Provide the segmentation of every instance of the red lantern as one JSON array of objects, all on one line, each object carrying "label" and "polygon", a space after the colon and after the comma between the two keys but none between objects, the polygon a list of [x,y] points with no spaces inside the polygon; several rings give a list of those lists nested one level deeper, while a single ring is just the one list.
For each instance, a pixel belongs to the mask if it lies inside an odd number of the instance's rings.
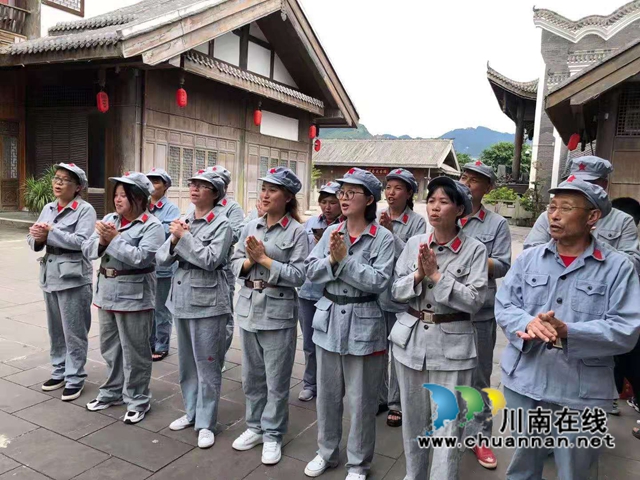
[{"label": "red lantern", "polygon": [[102,113],[106,113],[109,109],[109,98],[107,93],[103,91],[99,91],[96,97],[97,106],[98,110]]},{"label": "red lantern", "polygon": [[567,145],[567,146],[570,151],[574,151],[577,147],[579,144],[581,140],[581,138],[579,134],[576,133],[571,136]]},{"label": "red lantern", "polygon": [[312,139],[316,138],[317,136],[317,127],[314,125],[310,125],[309,130],[309,138]]},{"label": "red lantern", "polygon": [[321,143],[320,139],[316,139],[314,143],[314,150],[317,152],[319,152],[321,148]]},{"label": "red lantern", "polygon": [[253,119],[254,123],[256,126],[260,126],[262,121],[262,112],[260,109],[256,109],[254,112]]},{"label": "red lantern", "polygon": [[187,106],[188,102],[188,97],[187,93],[185,89],[181,87],[176,92],[176,102],[179,108],[184,108]]}]

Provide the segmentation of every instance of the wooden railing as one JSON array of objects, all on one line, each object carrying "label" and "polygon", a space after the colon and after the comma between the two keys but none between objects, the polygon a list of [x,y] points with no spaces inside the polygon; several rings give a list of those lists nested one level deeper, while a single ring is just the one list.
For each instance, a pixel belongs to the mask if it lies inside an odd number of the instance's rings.
[{"label": "wooden railing", "polygon": [[20,35],[23,35],[24,26],[29,12],[24,9],[0,3],[0,30],[3,30]]}]

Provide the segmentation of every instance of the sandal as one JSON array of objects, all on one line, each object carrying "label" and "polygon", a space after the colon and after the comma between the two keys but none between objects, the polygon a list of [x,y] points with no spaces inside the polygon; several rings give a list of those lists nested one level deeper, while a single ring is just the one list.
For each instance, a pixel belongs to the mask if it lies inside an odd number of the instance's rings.
[{"label": "sandal", "polygon": [[155,362],[160,361],[167,357],[168,356],[168,352],[166,351],[162,352],[154,352],[152,355],[152,361]]},{"label": "sandal", "polygon": [[636,427],[635,426],[632,430],[632,435],[637,438],[640,439],[640,428]]},{"label": "sandal", "polygon": [[389,410],[389,412],[387,418],[387,425],[391,427],[400,427],[402,424],[402,412],[395,410]]}]

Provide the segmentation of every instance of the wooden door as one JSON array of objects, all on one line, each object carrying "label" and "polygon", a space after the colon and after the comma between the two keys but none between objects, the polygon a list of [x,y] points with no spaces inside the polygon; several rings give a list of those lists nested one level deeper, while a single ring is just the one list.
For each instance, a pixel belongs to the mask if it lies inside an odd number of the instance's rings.
[{"label": "wooden door", "polygon": [[18,163],[18,150],[19,128],[18,123],[14,122],[0,121],[0,210],[17,210],[19,199]]},{"label": "wooden door", "polygon": [[632,197],[640,202],[640,140],[637,140],[638,146],[638,150],[623,150],[625,151],[614,150],[613,159],[612,161],[614,168],[613,174],[611,176],[609,186],[609,195],[611,199],[622,197]]}]

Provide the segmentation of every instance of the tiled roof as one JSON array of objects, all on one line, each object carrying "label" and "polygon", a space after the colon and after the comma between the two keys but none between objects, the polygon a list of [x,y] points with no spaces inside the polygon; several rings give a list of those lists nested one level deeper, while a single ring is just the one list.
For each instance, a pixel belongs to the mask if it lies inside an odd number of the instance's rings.
[{"label": "tiled roof", "polygon": [[324,103],[320,100],[304,94],[301,92],[252,73],[215,59],[194,50],[191,50],[183,54],[184,59],[189,61],[243,81],[251,83],[280,93],[320,108],[324,108]]},{"label": "tiled roof", "polygon": [[459,174],[459,165],[454,166],[443,164],[447,157],[453,150],[453,140],[440,139],[407,140],[399,139],[322,139],[322,149],[313,155],[313,165],[340,166],[399,167],[424,168],[439,168],[447,173]]},{"label": "tiled roof", "polygon": [[604,16],[600,15],[593,15],[585,17],[575,21],[567,18],[555,12],[545,9],[538,9],[534,8],[534,24],[568,39],[574,42],[578,41],[585,36],[589,34],[594,34],[598,35],[606,40],[631,23],[640,18],[640,0],[634,0],[622,6],[609,15]]},{"label": "tiled roof", "polygon": [[33,40],[12,44],[5,53],[12,55],[21,55],[48,52],[110,46],[117,44],[120,39],[118,32],[110,30],[104,29],[73,35],[44,37]]},{"label": "tiled roof", "polygon": [[529,99],[536,100],[538,85],[538,79],[526,82],[521,82],[513,80],[501,74],[487,65],[487,77],[489,82],[493,83],[518,96]]}]

